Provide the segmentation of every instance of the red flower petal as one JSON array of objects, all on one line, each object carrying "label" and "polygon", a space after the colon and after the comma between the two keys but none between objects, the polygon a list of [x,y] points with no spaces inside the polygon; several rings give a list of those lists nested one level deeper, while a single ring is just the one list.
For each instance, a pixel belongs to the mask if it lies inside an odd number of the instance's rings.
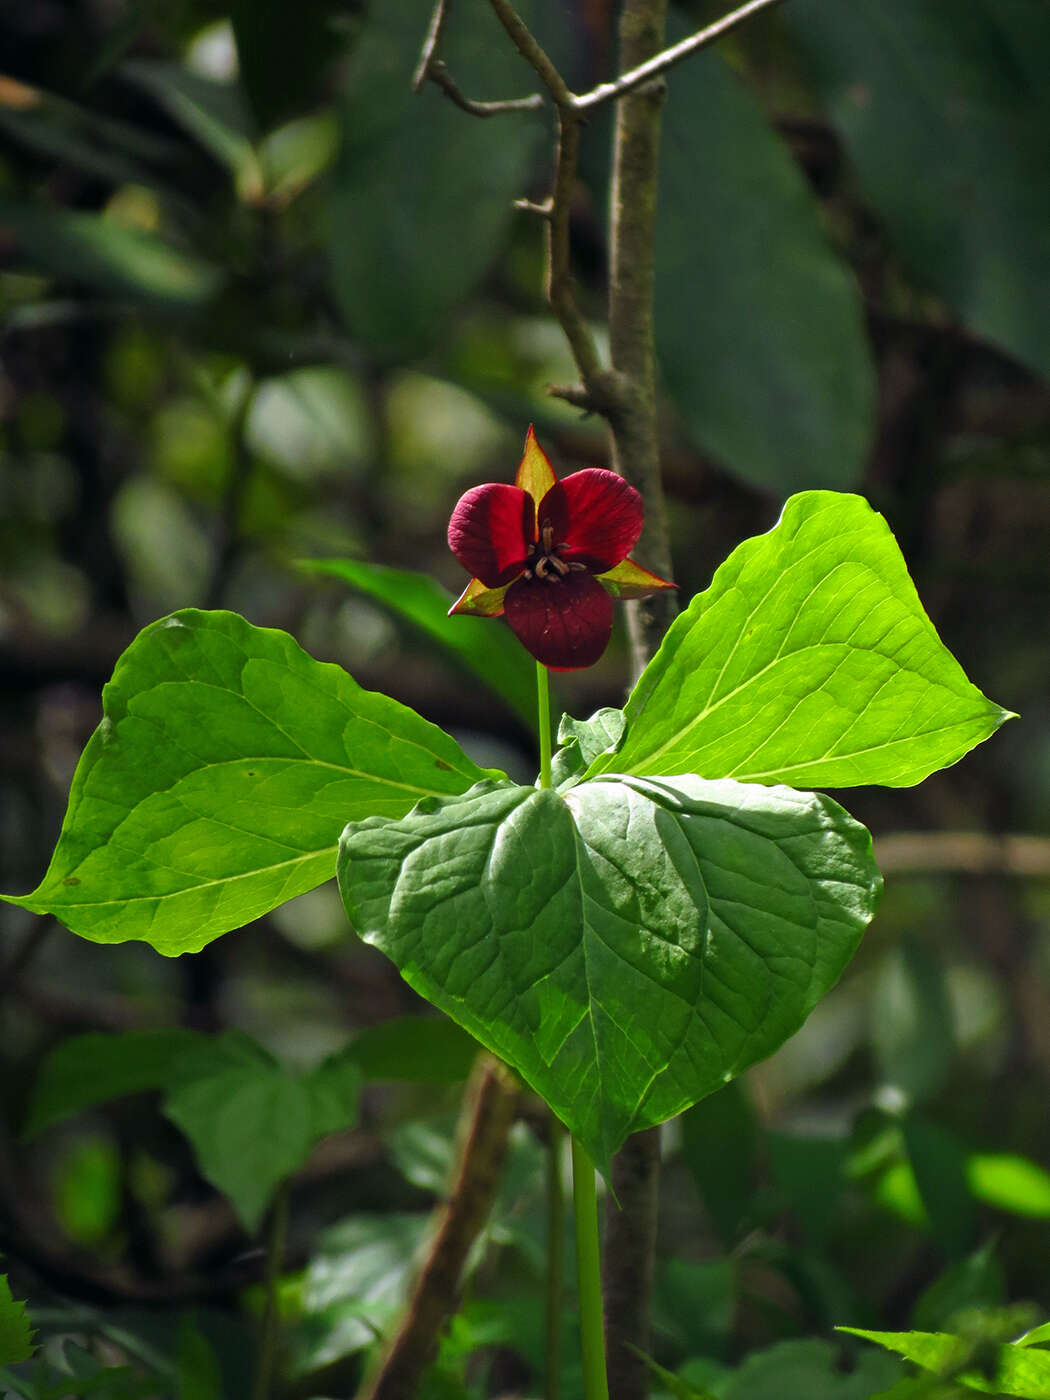
[{"label": "red flower petal", "polygon": [[508,583],[521,573],[531,544],[535,538],[535,518],[533,501],[523,490],[508,484],[486,484],[472,488],[461,497],[452,514],[448,529],[448,542],[451,550],[462,565],[489,588],[498,588]]},{"label": "red flower petal", "polygon": [[642,501],[638,492],[614,472],[597,468],[587,468],[568,476],[551,488],[541,503],[538,513],[540,523],[549,518],[554,528],[554,541],[566,547],[559,552],[563,559],[582,563],[597,574],[611,569],[629,554],[641,534],[644,517]]},{"label": "red flower petal", "polygon": [[514,633],[530,653],[544,665],[557,670],[584,668],[595,663],[605,650],[611,635],[613,615],[612,600],[599,583],[584,571],[574,571],[568,575],[554,579],[519,579],[508,588],[504,601],[506,619]]}]

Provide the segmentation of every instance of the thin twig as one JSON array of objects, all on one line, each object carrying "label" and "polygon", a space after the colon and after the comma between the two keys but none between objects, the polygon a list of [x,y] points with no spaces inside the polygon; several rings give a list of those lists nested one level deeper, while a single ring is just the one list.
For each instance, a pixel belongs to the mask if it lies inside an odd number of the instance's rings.
[{"label": "thin twig", "polygon": [[525,23],[514,9],[509,0],[490,0],[493,9],[520,54],[538,75],[558,107],[571,107],[574,102],[574,97],[558,69],[528,29]]},{"label": "thin twig", "polygon": [[898,832],[875,838],[875,857],[881,869],[896,875],[952,874],[975,875],[995,874],[1021,878],[1050,879],[1050,838],[1032,835],[998,835],[976,832]]},{"label": "thin twig", "polygon": [[428,65],[427,76],[461,109],[472,115],[484,118],[515,112],[539,110],[545,106],[545,99],[538,93],[519,98],[490,101],[478,101],[467,97],[453,80],[445,63],[433,58]]},{"label": "thin twig", "polygon": [[419,93],[431,72],[431,67],[437,53],[445,23],[451,6],[451,0],[437,0],[425,40],[411,81],[412,91]]},{"label": "thin twig", "polygon": [[586,93],[572,96],[573,107],[580,112],[588,112],[607,102],[615,100],[644,85],[692,55],[711,45],[731,30],[761,11],[771,8],[782,0],[750,0],[746,4],[692,35],[623,73],[615,80],[601,84]]}]

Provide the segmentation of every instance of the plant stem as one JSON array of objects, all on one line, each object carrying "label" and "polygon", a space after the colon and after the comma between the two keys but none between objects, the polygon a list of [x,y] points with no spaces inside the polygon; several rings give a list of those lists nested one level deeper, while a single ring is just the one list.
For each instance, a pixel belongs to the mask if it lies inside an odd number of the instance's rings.
[{"label": "plant stem", "polygon": [[262,1330],[252,1395],[253,1400],[268,1400],[272,1392],[279,1326],[279,1310],[278,1289],[284,1255],[287,1230],[289,1187],[287,1180],[280,1185],[272,1210],[267,1250],[266,1291]]},{"label": "plant stem", "polygon": [[561,1170],[562,1147],[566,1129],[554,1113],[549,1116],[549,1133],[547,1150],[547,1298],[545,1370],[545,1400],[559,1400],[560,1390],[561,1334],[563,1304],[564,1252],[564,1199]]},{"label": "plant stem", "polygon": [[547,668],[537,660],[536,667],[538,707],[538,722],[540,753],[539,787],[548,788],[552,787],[551,772],[552,740],[550,719],[549,676]]},{"label": "plant stem", "polygon": [[605,1360],[596,1188],[594,1167],[582,1145],[572,1136],[572,1147],[574,1206],[581,1345],[586,1400],[608,1400],[609,1394]]}]

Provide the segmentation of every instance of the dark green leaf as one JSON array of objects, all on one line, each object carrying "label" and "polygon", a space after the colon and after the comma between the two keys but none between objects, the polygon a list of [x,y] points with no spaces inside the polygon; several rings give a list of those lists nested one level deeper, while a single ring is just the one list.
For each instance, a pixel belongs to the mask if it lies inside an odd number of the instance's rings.
[{"label": "dark green leaf", "polygon": [[447,616],[454,598],[425,574],[354,560],[302,560],[302,566],[312,572],[335,577],[408,622],[480,677],[494,692],[501,696],[531,730],[536,728],[535,665],[506,627],[494,620]]},{"label": "dark green leaf", "polygon": [[653,1315],[656,1330],[671,1338],[680,1350],[725,1358],[737,1303],[739,1266],[732,1258],[722,1258],[702,1263],[686,1259],[674,1258],[662,1262],[655,1284]]},{"label": "dark green leaf", "polygon": [[988,1244],[951,1266],[926,1289],[917,1301],[909,1319],[917,1329],[926,1331],[949,1327],[962,1310],[1001,1305],[1006,1297],[1004,1276],[992,1244]]},{"label": "dark green leaf", "polygon": [[124,1095],[165,1087],[177,1059],[196,1044],[209,1043],[209,1037],[187,1029],[175,1027],[151,1031],[130,1031],[117,1034],[89,1033],[67,1039],[54,1048],[43,1061],[34,1084],[23,1135],[26,1139],[72,1114]]},{"label": "dark green leaf", "polygon": [[1050,372],[1050,319],[1046,314],[1046,291],[1050,281],[1050,97],[1046,76],[1050,53],[1050,12],[1042,0],[922,0],[921,5],[908,0],[799,0],[784,11],[864,185],[902,255],[918,279],[939,294],[979,334],[998,342],[1037,371]]},{"label": "dark green leaf", "polygon": [[141,938],[166,955],[198,950],[218,935],[243,924],[332,877],[338,834],[345,822],[379,812],[398,818],[422,796],[455,794],[485,776],[444,733],[389,697],[363,690],[337,666],[316,662],[284,632],[253,627],[237,614],[186,610],[148,626],[124,653],[103,693],[104,718],[79,762],[59,843],[41,886],[28,897],[5,897],[37,913],[51,912],[75,932],[102,943]]},{"label": "dark green leaf", "polygon": [[231,17],[237,48],[239,73],[258,125],[264,131],[304,111],[316,103],[321,95],[320,73],[342,52],[347,38],[337,30],[338,17],[346,11],[338,0],[303,0],[292,6],[284,0],[232,0]]},{"label": "dark green leaf", "polygon": [[834,1211],[844,1186],[844,1166],[847,1148],[844,1139],[826,1136],[773,1133],[768,1135],[767,1144],[774,1176],[790,1207],[798,1216],[811,1240],[819,1244],[827,1240],[835,1228]]},{"label": "dark green leaf", "polygon": [[24,1311],[24,1303],[13,1299],[6,1275],[0,1275],[0,1365],[6,1366],[20,1363],[31,1357],[35,1349],[32,1338],[32,1332]]},{"label": "dark green leaf", "polygon": [[610,771],[647,775],[682,773],[802,787],[842,787],[860,784],[909,785],[952,763],[1011,716],[972,686],[925,614],[889,526],[858,496],[810,491],[790,498],[775,529],[741,544],[672,626],[626,705],[627,732],[618,752],[595,759],[588,776]]},{"label": "dark green leaf", "polygon": [[740,1081],[735,1081],[684,1112],[680,1120],[683,1159],[696,1183],[712,1222],[727,1249],[736,1241],[739,1229],[753,1205],[759,1124],[751,1103]]},{"label": "dark green leaf", "polygon": [[886,1332],[844,1327],[839,1330],[861,1337],[898,1354],[910,1361],[940,1375],[959,1379],[965,1385],[981,1392],[1021,1397],[1025,1400],[1045,1400],[1050,1391],[1050,1352],[1036,1350],[1010,1343],[981,1343],[964,1336],[941,1332]]},{"label": "dark green leaf", "polygon": [[335,1057],[304,1077],[293,1076],[271,1061],[247,1054],[234,1043],[205,1056],[185,1057],[179,1064],[178,1080],[165,1099],[164,1111],[190,1139],[203,1175],[229,1198],[246,1229],[256,1231],[277,1186],[301,1166],[317,1141],[331,1132],[350,1126],[355,1115],[359,1070],[343,1056]]},{"label": "dark green leaf", "polygon": [[663,1121],[714,1091],[793,1033],[843,970],[873,910],[880,884],[867,832],[827,798],[686,776],[675,782],[607,778],[557,792],[484,783],[461,799],[425,801],[398,823],[379,819],[350,823],[340,843],[339,881],[349,917],[360,935],[392,958],[410,984],[518,1070],[581,1140],[602,1170],[628,1133]]},{"label": "dark green leaf", "polygon": [[[429,19],[430,0],[372,7],[357,49],[343,107],[343,147],[334,178],[331,202],[331,258],[336,294],[349,327],[374,355],[391,360],[420,353],[440,337],[456,304],[476,285],[496,256],[513,214],[512,201],[523,194],[545,122],[533,112],[487,121],[467,116],[431,85],[413,95],[410,81]],[[448,26],[442,53],[461,88],[477,99],[504,98],[529,92],[531,75],[488,6],[454,19]]]},{"label": "dark green leaf", "polygon": [[480,1049],[478,1042],[453,1021],[443,1017],[405,1016],[381,1023],[360,1033],[347,1050],[366,1079],[437,1083],[456,1083],[467,1077]]},{"label": "dark green leaf", "polygon": [[874,1393],[894,1383],[901,1375],[900,1367],[888,1363],[888,1358],[866,1353],[852,1370],[846,1372],[840,1368],[838,1348],[820,1340],[794,1340],[782,1342],[750,1356],[728,1382],[719,1386],[720,1400],[819,1400],[868,1400]]},{"label": "dark green leaf", "polygon": [[952,1009],[941,963],[930,949],[916,938],[907,938],[883,961],[872,995],[872,1044],[879,1071],[885,1083],[901,1091],[909,1103],[927,1099],[940,1087],[951,1066],[956,1048]]},{"label": "dark green leaf", "polygon": [[717,54],[706,54],[670,76],[661,147],[661,187],[656,243],[656,337],[663,377],[694,440],[736,474],[781,496],[805,487],[845,487],[856,483],[863,470],[873,431],[875,383],[858,289],[849,270],[830,247],[816,202],[794,160],[759,107]]},{"label": "dark green leaf", "polygon": [[907,1115],[902,1124],[905,1146],[921,1199],[934,1235],[946,1251],[954,1257],[961,1257],[973,1246],[976,1229],[976,1210],[967,1179],[967,1154],[964,1146],[955,1136],[938,1125],[914,1115]]},{"label": "dark green leaf", "polygon": [[158,237],[121,226],[98,215],[18,202],[0,195],[0,228],[15,239],[25,262],[45,272],[111,295],[124,296],[177,309],[192,309],[209,300],[218,289],[221,277],[215,268],[174,249]]},{"label": "dark green leaf", "polygon": [[152,59],[137,58],[122,65],[121,74],[153,97],[216,161],[227,167],[238,182],[241,193],[260,193],[258,162],[250,137],[250,124],[238,88],[200,75],[180,65]]}]

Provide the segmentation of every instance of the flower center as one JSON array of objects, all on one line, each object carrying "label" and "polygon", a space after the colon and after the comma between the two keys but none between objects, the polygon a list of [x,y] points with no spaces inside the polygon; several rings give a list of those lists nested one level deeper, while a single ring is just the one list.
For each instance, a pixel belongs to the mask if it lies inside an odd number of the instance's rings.
[{"label": "flower center", "polygon": [[534,577],[549,582],[556,582],[573,571],[585,571],[586,565],[575,561],[567,562],[558,556],[565,549],[567,545],[554,543],[554,529],[550,519],[543,519],[540,530],[540,539],[531,546],[524,571],[524,577],[530,579]]}]

